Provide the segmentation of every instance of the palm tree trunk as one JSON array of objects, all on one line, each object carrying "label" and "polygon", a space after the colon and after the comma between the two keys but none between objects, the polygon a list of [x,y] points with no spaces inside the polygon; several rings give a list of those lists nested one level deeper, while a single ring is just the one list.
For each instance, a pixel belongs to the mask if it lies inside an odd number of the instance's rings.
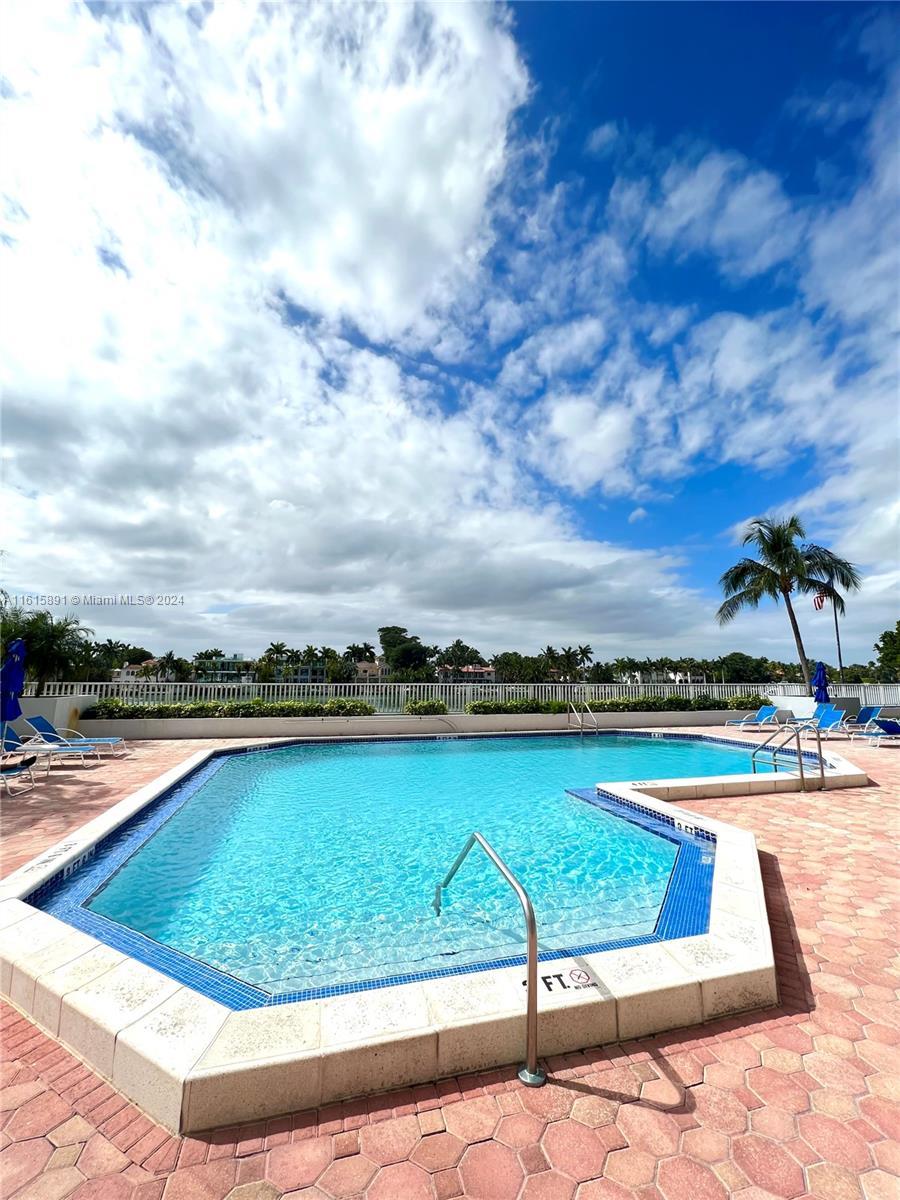
[{"label": "palm tree trunk", "polygon": [[800,631],[789,593],[783,592],[784,600],[794,636],[804,682],[809,696],[812,692],[807,661]]}]

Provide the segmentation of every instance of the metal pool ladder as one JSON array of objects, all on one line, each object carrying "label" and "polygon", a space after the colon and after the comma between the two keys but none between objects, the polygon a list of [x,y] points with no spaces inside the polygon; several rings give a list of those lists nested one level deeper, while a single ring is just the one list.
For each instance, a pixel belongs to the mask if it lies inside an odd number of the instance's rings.
[{"label": "metal pool ladder", "polygon": [[577,728],[583,738],[586,724],[586,718],[590,717],[594,733],[599,733],[599,725],[595,714],[587,701],[582,701],[578,707],[571,700],[568,704],[567,721],[567,729]]},{"label": "metal pool ladder", "polygon": [[443,890],[447,888],[472,848],[477,843],[482,849],[516,894],[522,906],[525,919],[527,935],[527,999],[526,1022],[526,1062],[518,1071],[518,1077],[528,1087],[539,1087],[546,1083],[546,1073],[538,1066],[537,1043],[537,975],[538,951],[536,921],[532,904],[526,891],[497,853],[480,833],[472,832],[444,879],[436,888],[432,905],[437,915],[441,914]]},{"label": "metal pool ladder", "polygon": [[766,750],[777,736],[787,730],[787,736],[776,746],[771,746],[769,752],[772,758],[763,760],[767,765],[772,765],[776,774],[778,770],[777,753],[791,741],[795,741],[798,766],[802,791],[808,791],[800,734],[802,728],[810,728],[814,732],[817,745],[817,756],[819,775],[818,790],[824,790],[826,786],[822,756],[821,737],[818,729],[815,725],[801,726],[780,726],[762,743],[755,748],[751,757],[752,772],[757,774],[757,757],[762,751]]}]

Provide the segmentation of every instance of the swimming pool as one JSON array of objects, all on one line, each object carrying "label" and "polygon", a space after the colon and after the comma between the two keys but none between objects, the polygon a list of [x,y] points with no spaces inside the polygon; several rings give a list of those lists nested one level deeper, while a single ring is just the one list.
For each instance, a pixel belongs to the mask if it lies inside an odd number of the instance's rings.
[{"label": "swimming pool", "polygon": [[542,957],[654,940],[667,904],[672,907],[674,875],[691,870],[690,920],[677,926],[681,934],[701,932],[708,905],[713,847],[609,799],[594,802],[566,790],[601,780],[741,774],[749,770],[749,751],[694,738],[542,736],[313,743],[217,757],[100,845],[88,862],[33,900],[41,907],[183,980],[201,986],[217,974],[246,986],[229,997],[235,1008],[345,991],[518,961],[524,942],[520,911],[506,884],[481,854],[473,852],[448,891],[440,918],[430,907],[435,888],[473,828],[489,840],[528,889],[537,915]]}]

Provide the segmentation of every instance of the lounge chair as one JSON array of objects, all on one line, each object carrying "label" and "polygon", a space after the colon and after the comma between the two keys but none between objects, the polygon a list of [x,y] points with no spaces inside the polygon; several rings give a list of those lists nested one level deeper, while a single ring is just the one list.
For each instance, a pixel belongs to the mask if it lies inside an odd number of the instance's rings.
[{"label": "lounge chair", "polygon": [[842,724],[846,715],[844,711],[829,706],[827,710],[818,718],[813,717],[799,724],[800,736],[812,736],[813,731],[817,730],[820,736],[826,739],[834,732],[844,732]]},{"label": "lounge chair", "polygon": [[87,765],[85,754],[93,754],[99,759],[100,755],[98,748],[88,745],[82,747],[51,745],[35,738],[24,741],[12,727],[7,726],[3,734],[2,752],[9,753],[36,754],[46,760],[48,773],[53,761],[63,761],[76,758],[80,760],[82,767]]},{"label": "lounge chair", "polygon": [[761,706],[755,715],[749,715],[744,718],[725,721],[726,726],[735,726],[742,728],[756,727],[761,728],[767,725],[777,725],[778,723],[775,718],[777,711],[777,706],[773,705]]},{"label": "lounge chair", "polygon": [[852,731],[859,732],[867,728],[872,727],[880,715],[883,705],[861,707],[855,716],[849,715],[845,718],[843,727],[848,733]]},{"label": "lounge chair", "polygon": [[877,728],[857,731],[850,734],[851,740],[858,737],[870,740],[876,745],[895,740],[900,740],[900,721],[888,718],[878,718],[873,723]]},{"label": "lounge chair", "polygon": [[67,729],[59,730],[45,717],[38,715],[24,718],[43,743],[71,747],[89,747],[108,748],[112,754],[127,752],[127,744],[121,736],[99,737],[87,737],[73,730]]},{"label": "lounge chair", "polygon": [[816,706],[812,714],[808,716],[800,716],[792,715],[786,724],[797,726],[807,725],[811,723],[817,723],[827,712],[832,710],[834,706],[830,703],[819,702]]},{"label": "lounge chair", "polygon": [[[10,795],[16,795],[31,790],[36,785],[32,768],[37,759],[35,754],[15,762],[4,763],[0,764],[0,781]],[[19,788],[14,792],[10,785],[10,780],[21,777],[26,775],[30,782],[28,787]]]}]

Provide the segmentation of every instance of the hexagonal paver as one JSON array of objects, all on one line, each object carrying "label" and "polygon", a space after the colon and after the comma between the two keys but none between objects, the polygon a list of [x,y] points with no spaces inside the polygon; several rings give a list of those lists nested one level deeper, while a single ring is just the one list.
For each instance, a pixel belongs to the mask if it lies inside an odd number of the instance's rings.
[{"label": "hexagonal paver", "polygon": [[896,1200],[897,1190],[897,1177],[882,1170],[874,1170],[864,1174],[860,1178],[860,1182],[866,1200]]},{"label": "hexagonal paver", "polygon": [[516,1200],[525,1176],[513,1150],[496,1142],[484,1142],[470,1147],[463,1157],[459,1169],[466,1195],[474,1200]]},{"label": "hexagonal paver", "polygon": [[640,1096],[642,1102],[656,1106],[662,1109],[671,1109],[681,1107],[684,1101],[685,1090],[682,1085],[667,1078],[657,1078],[642,1085]]},{"label": "hexagonal paver", "polygon": [[[522,1091],[521,1096],[524,1109],[547,1121],[556,1121],[567,1117],[570,1113],[578,1093],[554,1083],[549,1083],[539,1088],[527,1088]],[[604,1078],[610,1073],[604,1073]]]},{"label": "hexagonal paver", "polygon": [[236,1165],[234,1160],[220,1159],[213,1162],[177,1170],[167,1178],[164,1195],[165,1200],[218,1200],[228,1194],[236,1183]]},{"label": "hexagonal paver", "polygon": [[77,1161],[78,1168],[87,1179],[123,1171],[130,1165],[131,1160],[102,1135],[96,1132],[86,1143]]},{"label": "hexagonal paver", "polygon": [[48,1091],[29,1100],[16,1111],[5,1127],[5,1132],[14,1140],[24,1140],[44,1135],[75,1115],[73,1108],[54,1092]]},{"label": "hexagonal paver", "polygon": [[363,1155],[359,1154],[333,1161],[319,1179],[318,1186],[322,1191],[338,1200],[345,1200],[362,1192],[375,1175],[377,1166],[372,1160]]},{"label": "hexagonal paver", "polygon": [[44,1139],[34,1139],[28,1141],[12,1144],[0,1152],[0,1178],[3,1182],[4,1193],[9,1196],[20,1187],[26,1184],[40,1174],[53,1152],[53,1146]]},{"label": "hexagonal paver", "polygon": [[524,1111],[502,1118],[495,1133],[495,1139],[505,1145],[517,1150],[529,1145],[539,1142],[546,1126],[545,1122],[533,1114]]},{"label": "hexagonal paver", "polygon": [[571,1200],[575,1193],[576,1184],[569,1178],[554,1171],[550,1170],[528,1177],[518,1200]]},{"label": "hexagonal paver", "polygon": [[810,1093],[810,1106],[813,1111],[819,1112],[843,1121],[850,1121],[860,1116],[856,1097],[825,1088],[821,1088]]},{"label": "hexagonal paver", "polygon": [[889,1137],[900,1142],[900,1106],[891,1103],[879,1097],[868,1096],[860,1099],[859,1106],[866,1119]]},{"label": "hexagonal paver", "polygon": [[733,1038],[725,1041],[716,1043],[710,1047],[711,1051],[720,1062],[731,1064],[743,1070],[760,1065],[760,1053],[750,1042],[742,1038]]},{"label": "hexagonal paver", "polygon": [[606,1154],[606,1148],[592,1129],[573,1120],[551,1124],[542,1138],[542,1147],[552,1167],[579,1182],[584,1182],[601,1175]]},{"label": "hexagonal paver", "polygon": [[679,1135],[679,1127],[671,1116],[641,1105],[634,1104],[624,1106],[619,1113],[617,1125],[627,1138],[630,1145],[648,1152],[658,1157],[664,1157],[675,1153],[678,1147]]},{"label": "hexagonal paver", "polygon": [[762,1065],[770,1069],[786,1074],[797,1072],[803,1069],[803,1061],[801,1055],[795,1051],[777,1047],[761,1051]]},{"label": "hexagonal paver", "polygon": [[832,1118],[818,1113],[812,1113],[799,1117],[799,1133],[821,1159],[861,1172],[872,1165],[868,1147],[862,1137],[847,1125]]},{"label": "hexagonal paver", "polygon": [[745,1131],[748,1124],[748,1111],[742,1102],[731,1092],[724,1091],[707,1084],[703,1084],[691,1089],[690,1095],[694,1106],[694,1115],[700,1125],[727,1134],[737,1134]]},{"label": "hexagonal paver", "polygon": [[576,1200],[633,1200],[634,1192],[609,1179],[604,1178],[586,1183],[579,1186],[576,1193]]},{"label": "hexagonal paver", "polygon": [[768,1067],[763,1066],[749,1071],[747,1077],[749,1087],[767,1104],[791,1113],[805,1113],[810,1107],[809,1093],[792,1076],[783,1074]]},{"label": "hexagonal paver", "polygon": [[278,1146],[269,1153],[266,1169],[266,1177],[283,1192],[291,1191],[310,1186],[318,1179],[332,1160],[330,1138],[312,1138],[301,1141]]},{"label": "hexagonal paver", "polygon": [[453,1134],[442,1132],[421,1139],[410,1157],[413,1162],[430,1172],[446,1170],[457,1165],[466,1147],[465,1143]]},{"label": "hexagonal paver", "polygon": [[682,1135],[682,1152],[694,1159],[699,1159],[705,1162],[714,1163],[723,1161],[727,1158],[729,1145],[727,1136],[712,1129],[700,1128],[688,1130]]},{"label": "hexagonal paver", "polygon": [[776,1143],[769,1139],[752,1134],[735,1139],[732,1151],[734,1161],[752,1183],[777,1196],[788,1198],[801,1195],[805,1189],[803,1173],[799,1164]]},{"label": "hexagonal paver", "polygon": [[604,1175],[609,1178],[628,1187],[635,1188],[652,1182],[655,1173],[656,1163],[652,1156],[643,1151],[627,1148],[611,1152],[608,1156],[604,1168]]},{"label": "hexagonal paver", "polygon": [[666,1200],[727,1200],[728,1193],[722,1183],[709,1167],[685,1157],[667,1159],[659,1164],[658,1188]]},{"label": "hexagonal paver", "polygon": [[387,1165],[407,1159],[420,1138],[419,1122],[415,1116],[409,1115],[365,1126],[359,1131],[360,1151],[378,1165]]},{"label": "hexagonal paver", "polygon": [[815,1051],[802,1057],[805,1071],[824,1086],[830,1089],[852,1095],[863,1095],[866,1091],[865,1078],[850,1061],[832,1055]]},{"label": "hexagonal paver", "polygon": [[796,1137],[796,1119],[794,1115],[776,1107],[766,1105],[751,1112],[750,1117],[750,1126],[752,1132],[784,1142]]},{"label": "hexagonal paver", "polygon": [[809,1192],[819,1200],[860,1200],[863,1194],[858,1175],[844,1167],[831,1163],[817,1163],[807,1168]]},{"label": "hexagonal paver", "polygon": [[382,1168],[366,1193],[367,1200],[397,1200],[401,1197],[405,1200],[432,1200],[433,1194],[430,1175],[420,1167],[411,1162],[404,1162]]},{"label": "hexagonal paver", "polygon": [[468,1143],[482,1141],[492,1136],[500,1120],[500,1110],[493,1096],[483,1096],[452,1104],[443,1110],[446,1129]]}]

